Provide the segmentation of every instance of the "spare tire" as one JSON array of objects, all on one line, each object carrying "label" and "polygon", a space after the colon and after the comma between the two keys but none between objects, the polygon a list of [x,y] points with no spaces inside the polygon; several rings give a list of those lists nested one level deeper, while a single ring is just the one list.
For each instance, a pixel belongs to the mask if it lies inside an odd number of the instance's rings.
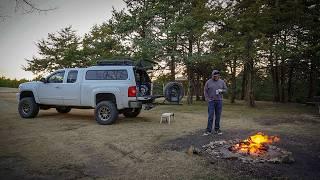
[{"label": "spare tire", "polygon": [[164,89],[164,95],[165,99],[169,102],[180,102],[182,99],[184,95],[184,91],[182,83],[176,82],[171,82],[167,83]]}]

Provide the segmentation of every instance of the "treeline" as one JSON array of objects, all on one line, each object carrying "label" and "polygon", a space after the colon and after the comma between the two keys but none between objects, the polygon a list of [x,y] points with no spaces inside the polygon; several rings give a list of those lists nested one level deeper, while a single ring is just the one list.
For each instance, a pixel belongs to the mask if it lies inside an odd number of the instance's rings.
[{"label": "treeline", "polygon": [[97,59],[107,59],[128,57],[150,63],[157,70],[166,69],[169,73],[168,80],[175,80],[176,74],[182,74],[187,77],[187,100],[191,105],[194,95],[199,100],[203,100],[202,91],[205,82],[211,75],[212,69],[219,69],[229,85],[229,92],[228,97],[232,103],[237,99],[244,99],[249,106],[255,106],[255,99],[264,100],[271,100],[278,102],[302,101],[320,93],[320,81],[319,77],[320,61],[320,2],[316,0],[261,0],[255,1],[245,0],[126,0],[127,9],[118,11],[113,10],[113,15],[111,19],[99,25],[92,27],[91,31],[80,38],[71,27],[67,27],[55,33],[49,33],[47,38],[38,42],[39,55],[28,60],[28,64],[24,69],[37,74],[67,67],[84,67],[95,63]]},{"label": "treeline", "polygon": [[11,79],[1,76],[0,77],[0,87],[7,87],[16,88],[20,85],[19,84],[26,82],[28,82],[28,80],[24,79],[19,80],[15,79]]}]

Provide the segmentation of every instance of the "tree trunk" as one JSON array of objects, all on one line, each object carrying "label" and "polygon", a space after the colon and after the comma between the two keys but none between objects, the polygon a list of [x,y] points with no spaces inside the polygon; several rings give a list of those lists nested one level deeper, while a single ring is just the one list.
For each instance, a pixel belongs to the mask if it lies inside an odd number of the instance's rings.
[{"label": "tree trunk", "polygon": [[288,95],[288,102],[291,102],[292,100],[292,94],[293,96],[292,89],[292,84],[293,70],[294,66],[293,68],[293,61],[291,58],[290,65],[288,75],[288,87],[287,91]]},{"label": "tree trunk", "polygon": [[175,70],[176,66],[175,68],[175,62],[176,64],[175,59],[174,52],[176,51],[177,45],[177,38],[176,34],[173,38],[174,40],[174,44],[171,48],[171,54],[170,69],[170,79],[171,81],[175,81],[175,74],[176,74]]},{"label": "tree trunk", "polygon": [[247,80],[246,79],[247,73],[247,69],[245,65],[244,66],[242,79],[242,83],[241,88],[242,86],[241,91],[241,100],[244,100],[245,99],[246,89]]},{"label": "tree trunk", "polygon": [[236,93],[236,63],[237,63],[235,58],[234,57],[231,67],[231,84],[232,82],[231,89],[231,96],[230,101],[231,103],[235,103]]},{"label": "tree trunk", "polygon": [[[195,86],[194,88],[196,96],[196,101],[200,101],[200,95],[201,91],[200,86],[201,88],[200,84],[201,86],[200,77],[200,73],[201,72],[197,71],[196,78]],[[200,45],[201,43],[199,37],[197,41],[196,40],[197,54],[199,58],[201,54],[201,45]]]},{"label": "tree trunk", "polygon": [[254,86],[253,88],[254,82],[254,63],[252,59],[249,59],[247,63],[246,64],[248,71],[246,78],[247,83],[246,90],[246,96],[245,100],[246,100],[248,106],[253,107],[255,106],[254,91]]},{"label": "tree trunk", "polygon": [[170,79],[171,81],[175,81],[175,73],[176,75],[175,70],[175,58],[172,54],[170,64]]},{"label": "tree trunk", "polygon": [[[286,87],[285,82],[286,74],[285,69],[285,65],[286,55],[282,55],[281,57],[280,70],[280,80],[281,94],[280,99],[283,104],[286,100],[285,87]],[[286,54],[286,30],[284,33],[283,44],[284,42],[284,48],[283,50]]]},{"label": "tree trunk", "polygon": [[275,82],[276,84],[275,73],[275,69],[274,64],[272,58],[272,52],[271,50],[268,60],[269,58],[270,70],[271,75],[272,79],[272,83],[273,95],[273,100],[275,103],[277,99],[276,95],[275,91],[276,93],[276,86]]},{"label": "tree trunk", "polygon": [[193,50],[193,38],[191,34],[189,37],[188,44],[189,42],[188,50],[188,54],[189,60],[187,62],[187,68],[188,84],[187,100],[187,104],[192,104],[193,102],[193,72],[191,66],[192,68],[190,60],[192,56]]},{"label": "tree trunk", "polygon": [[280,65],[280,84],[281,90],[280,88],[281,96],[280,100],[283,104],[285,101],[285,74],[284,63],[284,59],[282,59]]},{"label": "tree trunk", "polygon": [[[274,56],[275,58],[273,60],[273,56],[270,56],[271,69],[272,73],[273,85],[273,101],[275,102],[279,102],[280,100],[279,83],[279,71],[278,56],[277,52],[274,52]],[[276,34],[273,38],[273,35],[272,34],[271,38],[272,42],[270,47],[270,51],[272,55],[273,53],[272,46],[274,43],[275,40],[275,44],[278,44],[278,38]],[[275,7],[278,8],[279,6],[279,0],[276,0],[275,3]],[[277,18],[276,21],[277,22],[278,22]]]},{"label": "tree trunk", "polygon": [[272,38],[274,37],[270,38],[271,44],[269,48],[269,54],[270,52],[268,59],[270,67],[270,72],[272,79],[273,98],[274,103],[279,101],[278,91],[278,87],[277,72],[277,66],[275,66],[275,60],[273,58],[274,54],[273,51],[272,46],[274,43],[274,38]]},{"label": "tree trunk", "polygon": [[279,102],[280,100],[280,95],[279,80],[279,66],[277,56],[275,58],[275,67],[274,71],[275,75],[275,83],[274,81],[275,87],[275,93],[274,91],[275,102]]},{"label": "tree trunk", "polygon": [[255,106],[254,91],[254,63],[253,59],[250,54],[250,49],[251,51],[253,41],[251,37],[248,37],[246,48],[247,50],[247,55],[248,59],[245,63],[246,69],[247,69],[246,78],[247,83],[246,84],[246,96],[245,101],[246,99],[247,104],[249,107],[253,107]]},{"label": "tree trunk", "polygon": [[200,83],[200,77],[198,73],[196,76],[195,88],[196,86],[195,91],[196,97],[196,101],[200,101],[200,95],[201,91],[200,86],[201,88]]},{"label": "tree trunk", "polygon": [[187,104],[192,104],[193,102],[193,86],[194,86],[193,84],[192,73],[193,75],[190,65],[187,66],[188,81],[188,85],[187,98]]},{"label": "tree trunk", "polygon": [[316,84],[315,86],[316,79],[315,74],[316,76],[315,61],[311,60],[310,63],[309,79],[309,86],[308,97],[309,99],[313,98],[314,95],[315,97],[315,90]]},{"label": "tree trunk", "polygon": [[205,76],[201,77],[203,78],[202,81],[202,87],[201,85],[202,92],[202,101],[205,101],[204,91],[204,87],[206,82],[206,80]]}]

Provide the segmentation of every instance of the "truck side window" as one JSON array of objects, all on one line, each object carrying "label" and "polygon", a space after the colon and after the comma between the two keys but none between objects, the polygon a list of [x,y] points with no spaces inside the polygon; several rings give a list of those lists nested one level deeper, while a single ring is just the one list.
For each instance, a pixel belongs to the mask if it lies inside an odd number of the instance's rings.
[{"label": "truck side window", "polygon": [[86,73],[85,79],[88,80],[127,80],[128,78],[128,74],[127,70],[88,70]]},{"label": "truck side window", "polygon": [[78,71],[76,70],[72,70],[68,72],[67,81],[67,83],[75,83],[77,81],[77,77]]},{"label": "truck side window", "polygon": [[63,83],[63,80],[65,72],[64,71],[60,71],[58,72],[57,72],[51,75],[48,79],[48,83]]}]

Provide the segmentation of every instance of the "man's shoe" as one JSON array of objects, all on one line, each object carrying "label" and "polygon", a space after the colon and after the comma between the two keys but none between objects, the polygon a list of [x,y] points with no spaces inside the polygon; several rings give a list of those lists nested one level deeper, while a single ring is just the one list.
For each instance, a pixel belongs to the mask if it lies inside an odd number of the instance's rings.
[{"label": "man's shoe", "polygon": [[211,134],[211,132],[207,132],[209,131],[205,132],[202,136],[207,136]]},{"label": "man's shoe", "polygon": [[219,135],[222,135],[223,134],[221,130],[219,129],[214,131],[216,132],[215,133]]}]

